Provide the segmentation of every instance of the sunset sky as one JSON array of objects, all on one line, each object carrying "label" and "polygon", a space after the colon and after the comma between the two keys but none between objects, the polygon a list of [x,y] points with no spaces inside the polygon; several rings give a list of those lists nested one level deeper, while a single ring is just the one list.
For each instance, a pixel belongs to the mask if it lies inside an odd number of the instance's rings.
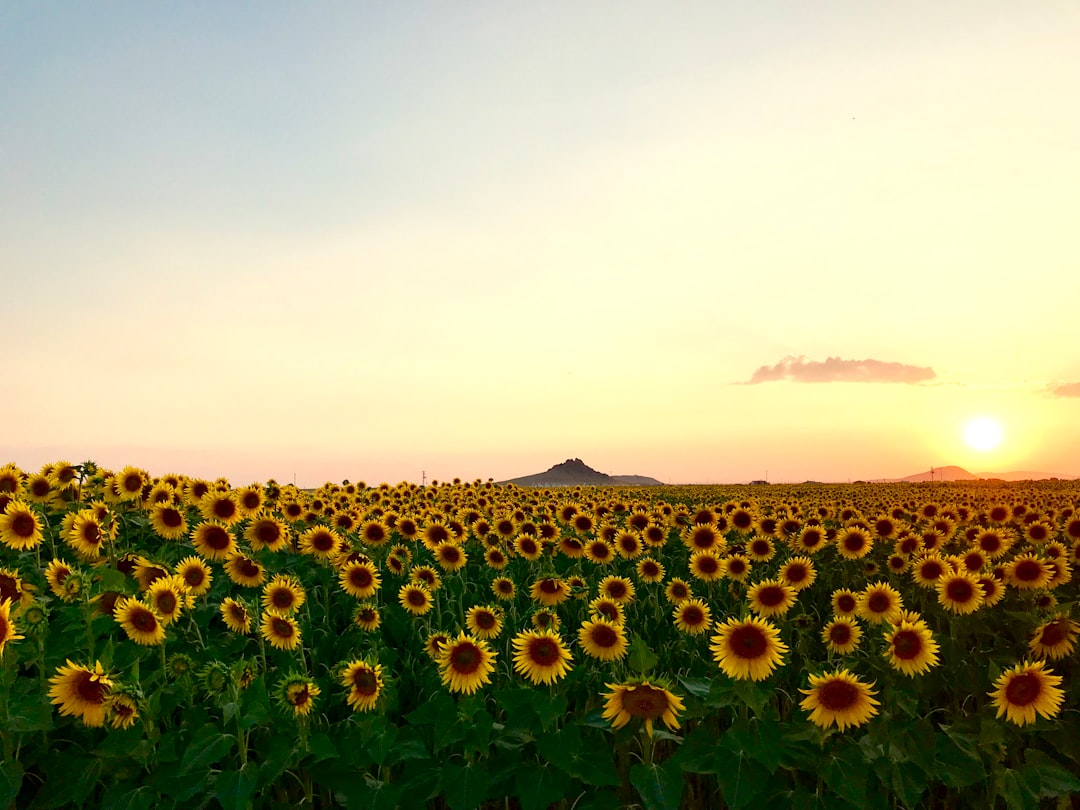
[{"label": "sunset sky", "polygon": [[[0,399],[0,458],[30,470],[60,459],[249,481],[409,481],[520,477],[575,456],[605,473],[650,475],[670,483],[894,478],[953,463],[974,472],[1028,470],[1080,477],[1080,1],[933,2],[619,2],[137,3],[16,2],[0,4],[0,329],[5,383]],[[996,449],[977,450],[964,439],[973,418],[991,417],[1003,432]]]}]

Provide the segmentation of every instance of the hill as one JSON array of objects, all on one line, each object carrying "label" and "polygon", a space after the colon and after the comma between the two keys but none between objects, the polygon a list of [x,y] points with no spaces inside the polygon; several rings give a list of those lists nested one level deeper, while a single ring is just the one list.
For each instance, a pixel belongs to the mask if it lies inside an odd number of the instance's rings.
[{"label": "hill", "polygon": [[637,475],[623,475],[613,476],[602,473],[588,466],[579,458],[573,458],[551,467],[547,471],[498,482],[502,484],[514,484],[520,486],[546,487],[581,486],[663,486],[662,482],[654,478]]}]

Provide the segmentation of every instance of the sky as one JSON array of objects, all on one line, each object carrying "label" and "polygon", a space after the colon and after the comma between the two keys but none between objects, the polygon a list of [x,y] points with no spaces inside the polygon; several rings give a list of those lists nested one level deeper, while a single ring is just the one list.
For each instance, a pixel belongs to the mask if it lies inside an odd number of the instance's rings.
[{"label": "sky", "polygon": [[[32,471],[59,459],[251,482],[498,480],[535,473],[574,456],[604,473],[649,475],[670,483],[879,479],[955,464],[974,472],[1026,470],[1080,477],[1080,149],[1080,4],[1077,0],[906,2],[506,2],[81,4],[0,2],[0,326],[5,384],[0,395],[0,458]],[[964,428],[978,417],[994,420],[1002,439],[993,450],[970,446]]]}]

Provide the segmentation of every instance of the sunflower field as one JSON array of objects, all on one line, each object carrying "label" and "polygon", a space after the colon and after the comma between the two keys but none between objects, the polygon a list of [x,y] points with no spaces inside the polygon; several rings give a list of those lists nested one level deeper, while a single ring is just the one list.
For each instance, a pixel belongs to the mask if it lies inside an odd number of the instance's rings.
[{"label": "sunflower field", "polygon": [[109,807],[565,808],[1075,808],[1080,794],[1080,698],[1075,568],[1080,561],[1080,481],[528,489],[485,482],[382,485],[342,482],[307,491],[273,482],[247,485],[60,461],[35,472],[0,466],[0,808]]}]

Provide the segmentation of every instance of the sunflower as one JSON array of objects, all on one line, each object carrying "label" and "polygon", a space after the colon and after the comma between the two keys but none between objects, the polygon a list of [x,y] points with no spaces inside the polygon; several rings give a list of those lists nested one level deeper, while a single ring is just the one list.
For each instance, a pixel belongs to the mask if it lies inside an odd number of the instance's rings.
[{"label": "sunflower", "polygon": [[756,562],[767,562],[775,556],[776,552],[775,544],[771,538],[767,537],[754,537],[746,546],[746,555],[752,560]]},{"label": "sunflower", "polygon": [[366,546],[374,548],[380,547],[389,542],[391,534],[391,530],[381,519],[369,519],[362,524],[358,532],[359,539]]},{"label": "sunflower", "polygon": [[347,703],[354,711],[361,712],[371,711],[375,708],[384,686],[382,666],[378,664],[371,664],[362,660],[354,660],[344,666],[341,672],[341,682],[349,691],[347,697]]},{"label": "sunflower", "polygon": [[666,573],[663,565],[651,557],[644,557],[637,562],[636,571],[642,582],[651,583],[655,583],[662,582]]},{"label": "sunflower", "polygon": [[10,613],[11,599],[5,599],[0,602],[0,656],[2,656],[5,645],[10,641],[19,640],[25,637],[17,633],[16,628],[10,617]]},{"label": "sunflower", "polygon": [[852,616],[845,616],[837,615],[822,629],[821,637],[831,651],[841,655],[845,655],[857,649],[860,643],[862,635],[862,630]]},{"label": "sunflower", "polygon": [[788,647],[779,639],[779,630],[766,620],[754,617],[741,620],[731,617],[718,627],[718,632],[711,638],[710,649],[717,664],[729,677],[742,680],[749,679],[757,681],[767,678],[782,661]]},{"label": "sunflower", "polygon": [[700,635],[708,631],[712,622],[711,609],[702,599],[693,598],[676,605],[672,615],[675,625],[681,632],[691,635]]},{"label": "sunflower", "polygon": [[680,539],[691,553],[699,551],[715,550],[721,554],[726,548],[726,541],[714,522],[690,525],[684,529],[680,535]]},{"label": "sunflower", "polygon": [[133,563],[131,573],[138,583],[140,591],[145,592],[150,588],[152,584],[160,579],[169,577],[170,573],[167,568],[141,556],[131,555],[127,558]]},{"label": "sunflower", "polygon": [[712,582],[722,578],[724,570],[719,556],[711,550],[695,552],[691,554],[688,565],[691,575],[702,582]]},{"label": "sunflower", "polygon": [[485,549],[484,556],[486,565],[494,570],[501,570],[508,565],[509,560],[505,552],[500,547],[490,547]]},{"label": "sunflower", "polygon": [[355,610],[353,616],[353,623],[362,630],[369,632],[373,631],[379,627],[381,623],[381,616],[377,607],[369,604],[359,604]]},{"label": "sunflower", "polygon": [[589,601],[590,618],[603,618],[613,622],[622,623],[624,620],[624,611],[623,606],[614,600],[601,596]]},{"label": "sunflower", "polygon": [[177,540],[186,535],[188,531],[188,524],[183,511],[170,501],[157,502],[151,507],[149,521],[152,529],[162,538],[168,540]]},{"label": "sunflower", "polygon": [[266,495],[263,488],[260,484],[252,484],[234,491],[234,498],[243,517],[249,518],[257,514],[263,507],[266,500]]},{"label": "sunflower", "polygon": [[438,659],[442,681],[452,693],[474,694],[481,686],[490,682],[496,654],[488,648],[486,642],[462,632],[455,638],[449,639],[439,648]]},{"label": "sunflower", "polygon": [[605,684],[610,691],[604,694],[605,702],[603,718],[610,721],[613,729],[620,729],[636,716],[644,720],[647,735],[652,736],[654,720],[661,719],[670,731],[676,731],[679,727],[677,714],[685,709],[682,699],[674,694],[661,682],[634,679],[628,682],[616,684],[612,683]]},{"label": "sunflower", "polygon": [[560,637],[550,630],[520,632],[512,639],[514,670],[528,678],[535,685],[542,684],[552,684],[566,676],[570,670],[571,654],[564,646]]},{"label": "sunflower", "polygon": [[155,581],[146,593],[146,600],[148,605],[159,617],[163,626],[167,626],[180,616],[184,609],[190,606],[183,579],[178,576],[174,575]]},{"label": "sunflower", "polygon": [[537,630],[557,630],[561,625],[561,620],[558,615],[554,610],[546,608],[542,608],[533,613],[530,620],[533,627]]},{"label": "sunflower", "polygon": [[797,596],[796,590],[792,587],[783,583],[776,579],[765,579],[750,587],[747,594],[751,610],[758,615],[767,618],[784,615],[795,603]]},{"label": "sunflower", "polygon": [[117,497],[122,501],[136,501],[142,498],[143,490],[151,485],[152,480],[150,475],[144,470],[130,466],[127,466],[114,476],[114,486]]},{"label": "sunflower", "polygon": [[810,689],[799,689],[806,697],[800,703],[801,708],[810,713],[809,720],[825,730],[834,724],[842,731],[849,726],[854,727],[863,725],[876,715],[879,702],[872,697],[876,692],[872,691],[873,682],[865,684],[845,668],[829,673],[809,676]]},{"label": "sunflower", "polygon": [[248,543],[253,551],[267,550],[273,552],[281,551],[287,547],[291,538],[290,530],[284,522],[266,513],[259,513],[254,516],[244,530],[244,538]]},{"label": "sunflower", "polygon": [[500,600],[507,601],[514,599],[516,592],[516,588],[512,580],[506,577],[497,577],[492,582],[491,589],[494,595]]},{"label": "sunflower", "polygon": [[959,614],[969,614],[975,611],[983,604],[983,592],[976,574],[964,572],[954,572],[942,576],[937,583],[938,602],[949,611]]},{"label": "sunflower", "polygon": [[798,592],[810,587],[816,579],[817,573],[810,558],[803,556],[791,557],[780,569],[779,578],[782,583],[793,588]]},{"label": "sunflower", "polygon": [[0,542],[17,551],[23,551],[37,548],[43,541],[43,529],[40,517],[25,502],[18,500],[11,500],[8,504],[5,512],[0,515]]},{"label": "sunflower", "polygon": [[228,527],[216,521],[204,521],[194,528],[191,539],[194,547],[198,554],[206,560],[217,561],[224,561],[231,554],[237,550],[237,543]]},{"label": "sunflower", "polygon": [[277,691],[277,698],[280,705],[293,712],[295,717],[306,717],[310,712],[314,704],[315,699],[321,694],[321,690],[310,677],[296,672],[289,672],[279,683]]},{"label": "sunflower", "polygon": [[229,555],[224,565],[226,573],[231,581],[239,586],[252,588],[261,586],[265,580],[265,568],[255,560],[240,551],[237,551]]},{"label": "sunflower", "polygon": [[130,639],[138,644],[145,646],[155,646],[165,643],[165,628],[163,620],[155,610],[137,599],[129,598],[120,598],[117,603],[114,618],[123,628]]},{"label": "sunflower", "polygon": [[540,604],[548,607],[555,606],[564,602],[570,597],[570,587],[566,581],[558,577],[547,577],[535,581],[530,588],[530,597]]},{"label": "sunflower", "polygon": [[890,666],[905,675],[911,677],[924,673],[939,663],[938,654],[940,648],[926,623],[915,615],[905,613],[884,637],[887,646],[883,654]]},{"label": "sunflower", "polygon": [[866,556],[873,550],[873,540],[866,530],[858,526],[849,526],[838,531],[835,541],[836,546],[841,556],[848,560],[857,560]]},{"label": "sunflower", "polygon": [[410,576],[410,582],[427,587],[432,594],[438,591],[442,586],[441,578],[436,570],[430,566],[418,566],[411,571]]},{"label": "sunflower", "polygon": [[232,493],[214,490],[207,493],[196,506],[205,520],[213,520],[227,526],[231,526],[238,522],[244,517]]},{"label": "sunflower", "polygon": [[1017,556],[1005,566],[1005,579],[1008,584],[1020,590],[1032,590],[1046,587],[1055,575],[1055,570],[1048,561],[1032,553],[1027,553]]},{"label": "sunflower", "polygon": [[616,557],[616,553],[612,544],[600,538],[596,538],[587,542],[584,547],[584,557],[594,564],[603,565],[612,563]]},{"label": "sunflower", "polygon": [[288,615],[280,615],[267,611],[263,613],[261,624],[261,635],[274,647],[281,650],[293,650],[301,643],[301,631],[296,621]]},{"label": "sunflower", "polygon": [[424,650],[432,660],[438,662],[439,656],[443,647],[449,642],[450,638],[447,634],[441,631],[433,631],[427,635],[424,644]]},{"label": "sunflower", "polygon": [[814,554],[824,549],[827,545],[827,538],[826,533],[820,526],[814,525],[807,525],[802,528],[797,538],[792,545],[795,551]]},{"label": "sunflower", "polygon": [[194,596],[201,596],[207,593],[211,587],[212,572],[209,566],[199,557],[191,556],[183,559],[175,566],[174,571],[183,581],[188,593]]},{"label": "sunflower", "polygon": [[66,602],[72,602],[74,597],[64,585],[65,581],[74,573],[74,569],[66,561],[54,558],[46,567],[45,576],[47,582],[54,595]]},{"label": "sunflower", "polygon": [[344,539],[334,530],[325,526],[313,526],[302,533],[298,539],[298,549],[303,554],[312,556],[320,560],[328,560],[338,552],[344,545]]},{"label": "sunflower", "polygon": [[51,686],[49,694],[52,704],[58,705],[61,716],[78,716],[87,727],[101,727],[105,721],[109,696],[114,684],[111,678],[104,670],[100,662],[96,662],[93,668],[77,664],[68,659],[66,665],[57,669],[57,674],[50,679]]},{"label": "sunflower", "polygon": [[634,559],[641,555],[644,551],[643,543],[639,534],[635,531],[623,530],[616,533],[612,541],[619,556],[625,559]]},{"label": "sunflower", "polygon": [[22,489],[22,484],[23,474],[17,466],[11,463],[7,463],[2,467],[0,467],[0,493],[11,495],[17,497]]},{"label": "sunflower", "polygon": [[679,604],[693,597],[692,589],[689,584],[685,580],[678,578],[673,578],[668,584],[665,590],[665,597],[671,604]]},{"label": "sunflower", "polygon": [[1080,632],[1080,625],[1063,615],[1058,615],[1038,626],[1033,632],[1028,644],[1029,649],[1033,657],[1038,658],[1060,659],[1072,653],[1077,637]]},{"label": "sunflower", "polygon": [[722,576],[726,577],[734,582],[744,582],[748,579],[753,567],[753,565],[749,557],[736,553],[726,557],[721,560],[722,566]]},{"label": "sunflower", "polygon": [[622,624],[602,618],[593,618],[583,622],[578,631],[578,641],[586,655],[602,661],[613,661],[622,659],[628,651],[628,640]]},{"label": "sunflower", "polygon": [[974,537],[973,546],[995,560],[1005,555],[1015,542],[1015,535],[1011,530],[1004,527],[991,527],[982,530]]},{"label": "sunflower", "polygon": [[381,579],[374,564],[370,561],[366,562],[356,561],[344,565],[339,572],[339,584],[344,591],[358,599],[364,599],[373,596],[381,585]]},{"label": "sunflower", "polygon": [[521,557],[530,561],[534,561],[540,558],[543,553],[543,545],[538,539],[533,536],[524,534],[518,534],[513,541],[513,547],[516,554]]},{"label": "sunflower", "polygon": [[417,616],[427,614],[433,607],[432,594],[427,586],[415,583],[408,583],[399,588],[399,604],[410,613]]},{"label": "sunflower", "polygon": [[617,602],[621,605],[628,605],[634,600],[636,592],[633,583],[625,577],[613,576],[607,576],[599,582],[598,589],[599,595],[607,597]]},{"label": "sunflower", "polygon": [[274,615],[289,616],[301,607],[306,601],[306,594],[298,579],[291,575],[277,574],[263,588],[261,602],[264,610]]},{"label": "sunflower", "polygon": [[886,583],[878,583],[869,584],[857,598],[856,614],[871,623],[877,624],[894,620],[903,608],[903,602],[900,593],[894,588]]},{"label": "sunflower", "polygon": [[1009,721],[1021,726],[1036,721],[1036,713],[1050,719],[1058,715],[1065,694],[1060,687],[1062,677],[1045,668],[1045,660],[1034,662],[1022,662],[1002,674],[995,682],[995,691],[988,693],[998,711],[996,717],[1006,716]]},{"label": "sunflower", "polygon": [[485,640],[497,638],[503,630],[503,621],[501,609],[488,606],[474,606],[467,611],[465,619],[468,631],[478,638]]},{"label": "sunflower", "polygon": [[133,727],[139,716],[139,702],[138,693],[128,687],[123,686],[112,689],[106,703],[106,716],[112,729],[125,729]]}]

